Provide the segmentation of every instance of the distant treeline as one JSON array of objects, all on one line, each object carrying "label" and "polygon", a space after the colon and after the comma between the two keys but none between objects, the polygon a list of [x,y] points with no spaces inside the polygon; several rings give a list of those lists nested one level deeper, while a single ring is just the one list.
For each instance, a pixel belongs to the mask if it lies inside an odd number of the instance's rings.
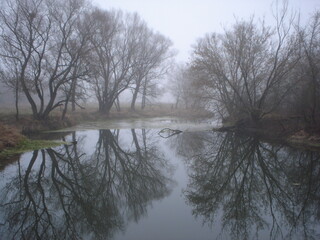
[{"label": "distant treeline", "polygon": [[320,121],[320,11],[316,11],[303,27],[300,23],[298,16],[289,15],[288,7],[285,3],[274,15],[275,25],[269,26],[263,21],[256,21],[254,17],[246,21],[238,19],[232,27],[225,29],[223,33],[210,33],[198,40],[194,46],[190,62],[185,65],[178,66],[174,74],[172,89],[174,89],[177,105],[183,104],[187,107],[206,107],[218,114],[224,119],[234,120],[249,119],[256,122],[270,114],[293,115],[303,118],[305,122],[311,125],[319,125]]},{"label": "distant treeline", "polygon": [[[27,99],[35,119],[46,119],[54,109],[59,107],[62,111],[62,119],[69,109],[81,108],[84,102],[93,96],[99,104],[99,113],[108,114],[112,106],[120,110],[120,95],[128,89],[132,94],[131,109],[135,109],[137,99],[141,99],[141,108],[145,107],[146,103],[161,93],[158,82],[171,70],[174,54],[171,41],[159,33],[155,32],[136,14],[124,13],[119,10],[104,10],[94,7],[85,0],[6,0],[1,3],[0,18],[0,81],[9,89],[15,100],[17,119],[19,115],[19,98]],[[176,100],[176,107],[197,108],[206,108],[213,111],[223,119],[237,120],[246,118],[256,122],[270,114],[294,115],[303,118],[309,125],[319,125],[320,118],[320,11],[316,11],[305,24],[300,24],[298,15],[289,14],[288,5],[284,2],[283,7],[277,6],[273,13],[274,25],[268,25],[262,20],[258,21],[253,17],[248,20],[237,20],[230,28],[226,28],[223,33],[210,33],[199,39],[193,46],[193,51],[189,62],[183,65],[177,65],[171,75],[168,86]]]},{"label": "distant treeline", "polygon": [[0,80],[14,94],[17,116],[19,118],[19,96],[26,98],[32,110],[34,119],[47,119],[52,111],[58,107],[62,109],[62,119],[68,110],[69,105],[73,111],[77,106],[82,107],[83,102],[93,95],[99,103],[99,111],[107,115],[113,106],[120,108],[119,96],[126,90],[132,91],[132,98],[131,109],[135,108],[137,97],[141,98],[143,109],[149,100],[160,93],[157,83],[167,72],[172,58],[175,54],[171,48],[172,44],[170,40],[149,28],[145,22],[136,14],[123,13],[119,10],[106,11],[93,6],[85,0],[5,0],[0,3]]}]

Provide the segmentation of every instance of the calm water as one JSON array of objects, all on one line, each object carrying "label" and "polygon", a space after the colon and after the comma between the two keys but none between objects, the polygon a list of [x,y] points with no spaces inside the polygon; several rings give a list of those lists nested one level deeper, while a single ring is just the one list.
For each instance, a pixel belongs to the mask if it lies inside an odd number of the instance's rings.
[{"label": "calm water", "polygon": [[[160,128],[130,129],[128,123],[123,129],[79,130],[66,134],[65,140],[75,143],[50,149],[39,150],[21,155],[20,159],[6,166],[0,173],[0,239],[137,239],[172,239],[176,240],[199,239],[320,239],[320,153],[299,150],[277,145],[271,145],[250,137],[237,136],[231,133],[215,133],[196,129],[166,138],[159,136]],[[180,125],[175,122],[175,128]]]}]

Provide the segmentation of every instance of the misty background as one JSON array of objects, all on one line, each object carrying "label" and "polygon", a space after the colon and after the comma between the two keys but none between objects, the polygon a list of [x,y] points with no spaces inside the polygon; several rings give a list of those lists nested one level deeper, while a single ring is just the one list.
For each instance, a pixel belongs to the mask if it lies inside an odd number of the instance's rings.
[{"label": "misty background", "polygon": [[[281,48],[286,48],[285,44],[289,44],[288,38],[294,35],[293,31],[299,32],[303,27],[307,33],[308,27],[316,17],[316,12],[320,5],[319,1],[314,0],[264,1],[253,1],[249,0],[241,1],[228,0],[223,2],[205,0],[197,1],[193,0],[181,1],[144,1],[140,0],[128,1],[122,0],[118,1],[114,0],[109,1],[93,0],[91,2],[81,1],[80,11],[104,12],[106,20],[101,20],[101,28],[108,26],[116,26],[118,20],[123,33],[121,37],[126,41],[135,38],[135,34],[143,28],[152,35],[148,41],[152,42],[161,41],[146,51],[148,57],[156,46],[163,44],[162,56],[153,65],[149,63],[149,70],[144,69],[145,73],[141,73],[143,67],[136,62],[143,60],[141,49],[135,48],[135,60],[129,59],[135,67],[124,73],[125,85],[123,81],[114,92],[114,96],[110,97],[108,104],[100,102],[105,100],[99,100],[101,82],[95,84],[92,79],[102,80],[104,76],[94,76],[94,67],[91,63],[91,76],[87,75],[82,86],[87,92],[78,98],[86,104],[100,101],[99,106],[108,105],[106,109],[115,108],[120,109],[120,103],[126,105],[131,104],[131,108],[135,109],[135,104],[152,104],[160,102],[169,103],[176,106],[195,107],[201,107],[216,111],[223,112],[222,115],[229,115],[224,110],[209,103],[217,94],[214,89],[208,96],[200,86],[206,86],[205,82],[201,80],[203,76],[194,69],[204,67],[197,64],[197,53],[203,45],[199,43],[210,38],[212,33],[227,38],[221,42],[228,40],[228,32],[241,28],[241,24],[250,24],[259,31],[265,27],[277,28],[277,23],[282,28],[288,27],[288,35],[286,32]],[[7,83],[5,69],[4,71],[1,85],[0,103],[2,107],[14,106],[15,97]],[[72,88],[63,83],[64,93],[59,90],[57,96],[53,101],[57,101],[60,105],[64,104],[66,110],[68,104],[76,101],[73,95],[74,100],[59,100]],[[42,98],[50,95],[45,89],[39,99],[35,98],[34,103],[45,105],[48,100]],[[19,96],[19,105],[25,105],[26,99],[22,90]],[[267,34],[275,34],[268,44],[276,44],[276,35],[274,31]],[[239,97],[244,102],[249,101],[251,96]],[[279,17],[283,13],[284,21],[279,23]],[[96,25],[100,16],[96,15],[96,20],[92,20]],[[115,25],[108,20],[108,16],[113,19]],[[281,99],[277,93],[268,94],[269,89],[265,95],[277,95]],[[87,63],[82,63],[85,69],[91,61]],[[139,87],[145,83],[143,92]],[[147,46],[139,39],[141,46]],[[107,81],[114,81],[115,75]],[[6,1],[4,2],[25,2],[23,1]],[[212,76],[205,76],[207,80]],[[30,93],[34,94],[35,88]],[[121,48],[125,49],[126,44]],[[2,63],[2,68],[6,69]],[[202,73],[206,72],[202,68]],[[140,83],[136,79],[141,79]]]}]

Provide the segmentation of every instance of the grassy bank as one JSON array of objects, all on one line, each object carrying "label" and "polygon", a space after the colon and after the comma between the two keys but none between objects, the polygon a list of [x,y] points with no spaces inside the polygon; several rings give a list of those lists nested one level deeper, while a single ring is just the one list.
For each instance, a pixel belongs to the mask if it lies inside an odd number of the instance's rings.
[{"label": "grassy bank", "polygon": [[12,126],[8,126],[0,123],[0,160],[4,160],[14,155],[20,154],[24,152],[33,150],[38,149],[52,147],[57,146],[62,144],[62,142],[51,141],[41,140],[31,140],[26,137],[20,133],[19,133],[18,129],[17,129]]},{"label": "grassy bank", "polygon": [[4,149],[0,152],[0,159],[7,158],[11,156],[16,154],[20,154],[25,152],[34,150],[58,146],[64,143],[62,142],[53,141],[41,140],[32,140],[25,138],[24,139],[17,143],[17,145],[13,147],[8,147]]}]

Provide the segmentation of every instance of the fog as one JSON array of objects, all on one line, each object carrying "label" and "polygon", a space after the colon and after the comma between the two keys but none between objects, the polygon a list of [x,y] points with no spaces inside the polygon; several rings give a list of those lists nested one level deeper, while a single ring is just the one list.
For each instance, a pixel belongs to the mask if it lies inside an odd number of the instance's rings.
[{"label": "fog", "polygon": [[[226,0],[222,1],[218,0],[161,0],[151,0],[147,1],[143,0],[93,0],[93,3],[105,9],[118,8],[127,11],[136,12],[144,18],[149,26],[169,37],[173,42],[175,47],[179,52],[177,59],[179,61],[187,61],[191,53],[191,47],[197,39],[210,32],[221,32],[226,28],[234,23],[236,19],[242,19],[247,20],[253,15],[257,18],[264,19],[271,24],[275,22],[272,13],[275,9],[276,3],[282,1],[268,0],[259,1],[253,0]],[[292,12],[300,13],[301,17],[301,21],[306,21],[314,11],[320,7],[320,1],[316,0],[288,0],[289,7]]]},{"label": "fog", "polygon": [[[320,0],[259,1],[254,0],[0,0],[0,174],[0,238],[89,239],[142,239],[151,236],[160,239],[209,239],[213,237],[229,239],[314,239],[319,238],[320,207],[319,203],[320,189]],[[19,155],[23,149],[42,147],[42,141],[29,141],[2,124],[9,124],[31,138],[62,140],[61,145]]]},{"label": "fog", "polygon": [[[12,104],[18,112],[19,106],[26,105],[31,108],[35,119],[46,119],[54,109],[60,108],[64,117],[67,112],[83,108],[88,103],[96,102],[100,113],[108,114],[112,108],[120,111],[123,105],[129,105],[132,111],[161,102],[169,103],[176,108],[209,110],[218,113],[223,118],[242,114],[257,120],[270,113],[281,112],[285,109],[287,114],[311,114],[313,119],[318,113],[319,82],[318,72],[320,68],[319,54],[319,15],[320,3],[315,0],[300,1],[296,0],[288,1],[211,1],[207,0],[169,1],[116,0],[106,1],[98,0],[58,1],[4,0],[2,4],[0,20],[2,26],[0,38],[0,73],[1,83],[0,104],[7,107]],[[308,109],[309,113],[303,113],[304,108]]]}]

